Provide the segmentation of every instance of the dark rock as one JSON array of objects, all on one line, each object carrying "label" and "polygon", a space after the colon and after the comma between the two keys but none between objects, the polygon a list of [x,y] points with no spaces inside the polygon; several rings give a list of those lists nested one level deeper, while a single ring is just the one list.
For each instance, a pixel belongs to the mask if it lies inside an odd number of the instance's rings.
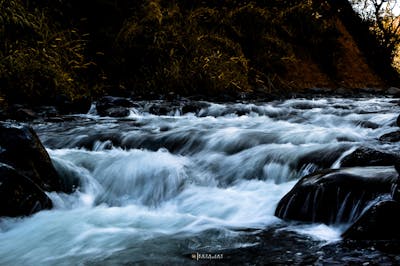
[{"label": "dark rock", "polygon": [[309,88],[311,89],[307,90],[307,93],[316,94],[324,95],[326,94],[330,94],[334,92],[333,89],[327,88]]},{"label": "dark rock", "polygon": [[184,98],[185,99],[195,101],[203,101],[207,99],[207,96],[199,94],[193,94],[195,95],[191,95]]},{"label": "dark rock", "polygon": [[368,204],[372,200],[376,199],[377,197],[391,193],[392,185],[396,182],[398,174],[393,167],[365,167],[363,168],[345,168],[337,170],[328,169],[330,170],[319,171],[304,177],[297,183],[293,189],[282,198],[277,207],[275,214],[278,218],[310,222],[320,222],[328,224],[346,222],[352,221],[356,219]]},{"label": "dark rock", "polygon": [[126,98],[121,97],[105,96],[103,97],[97,101],[96,106],[99,112],[99,108],[101,112],[101,110],[103,110],[116,107],[133,107],[134,105],[134,103],[130,100]]},{"label": "dark rock", "polygon": [[359,91],[359,93],[366,94],[374,95],[382,93],[382,89],[378,88],[360,88]]},{"label": "dark rock", "polygon": [[235,93],[230,94],[224,93],[217,95],[216,98],[217,101],[226,102],[224,103],[229,102],[234,102],[237,100],[235,99],[241,98],[237,95],[235,95]]},{"label": "dark rock", "polygon": [[59,113],[55,106],[40,106],[35,109],[35,110],[39,116],[44,117],[48,117],[46,118],[58,116],[59,114]]},{"label": "dark rock", "polygon": [[0,122],[0,162],[7,164],[15,168],[17,172],[27,177],[35,183],[42,189],[48,191],[60,191],[63,187],[61,182],[48,154],[33,129],[23,125],[17,125],[9,123]]},{"label": "dark rock", "polygon": [[397,96],[395,95],[400,95],[400,89],[395,87],[391,87],[385,92],[389,95],[392,95]]},{"label": "dark rock", "polygon": [[167,115],[174,110],[174,107],[168,104],[152,104],[149,108],[148,110],[150,114],[159,115]]},{"label": "dark rock", "polygon": [[55,159],[54,162],[54,166],[57,171],[58,174],[63,183],[65,188],[69,188],[67,189],[69,190],[64,192],[70,193],[74,192],[78,188],[80,187],[82,183],[80,178],[81,174],[77,169],[70,164],[66,163],[61,160]]},{"label": "dark rock", "polygon": [[324,169],[329,168],[336,162],[343,153],[344,152],[350,148],[350,147],[346,145],[343,145],[339,148],[326,148],[319,150],[314,150],[304,154],[300,156],[295,166],[297,170],[300,170],[301,168],[310,164],[313,164],[319,167]]},{"label": "dark rock", "polygon": [[371,207],[356,220],[342,235],[343,239],[364,240],[400,240],[400,203],[395,201],[389,200],[385,200],[377,203]]},{"label": "dark rock", "polygon": [[373,122],[367,121],[363,121],[358,124],[358,125],[364,128],[376,129],[379,128],[379,125]]},{"label": "dark rock", "polygon": [[8,118],[9,115],[7,111],[7,107],[6,104],[5,106],[3,102],[2,104],[0,100],[0,120],[4,120]]},{"label": "dark rock", "polygon": [[400,141],[400,131],[394,131],[396,132],[392,132],[382,135],[379,139],[380,141],[387,142],[396,142]]},{"label": "dark rock", "polygon": [[179,98],[179,94],[178,96],[175,92],[169,92],[169,93],[165,95],[165,100],[169,101],[173,101]]},{"label": "dark rock", "polygon": [[101,116],[120,117],[124,117],[129,115],[129,107],[134,107],[134,103],[130,100],[125,98],[120,97],[106,96],[102,98],[96,103],[96,107],[97,113]]},{"label": "dark rock", "polygon": [[346,97],[350,97],[354,94],[352,90],[350,89],[341,88],[337,88],[334,92],[335,94]]},{"label": "dark rock", "polygon": [[60,123],[66,121],[61,117],[53,116],[55,117],[48,117],[45,119],[44,120],[45,122]]},{"label": "dark rock", "polygon": [[365,166],[391,166],[395,164],[399,160],[399,156],[395,154],[382,151],[365,147],[360,147],[352,153],[343,158],[341,164],[342,167]]},{"label": "dark rock", "polygon": [[129,109],[124,107],[115,107],[107,109],[102,112],[101,111],[101,116],[118,117],[125,117],[129,115],[130,113]]},{"label": "dark rock", "polygon": [[10,115],[12,119],[14,119],[18,121],[30,121],[34,120],[38,118],[37,114],[32,110],[28,108],[18,108],[15,110],[10,111]]},{"label": "dark rock", "polygon": [[400,115],[399,115],[396,120],[396,124],[399,128],[400,126]]},{"label": "dark rock", "polygon": [[13,168],[4,164],[0,163],[0,216],[6,216],[13,217],[29,215],[44,209],[48,209],[52,208],[52,202],[42,190],[28,178],[20,174]]},{"label": "dark rock", "polygon": [[186,102],[182,107],[182,114],[191,113],[197,114],[203,109],[209,107],[209,104],[202,102]]}]

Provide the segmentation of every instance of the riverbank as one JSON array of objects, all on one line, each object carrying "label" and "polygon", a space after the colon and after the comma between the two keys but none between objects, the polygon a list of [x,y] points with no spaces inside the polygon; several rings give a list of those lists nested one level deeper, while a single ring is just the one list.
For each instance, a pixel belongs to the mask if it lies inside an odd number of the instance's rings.
[{"label": "riverbank", "polygon": [[20,104],[38,106],[75,104],[75,108],[106,95],[122,96],[138,100],[142,97],[154,99],[163,94],[164,99],[201,95],[201,100],[216,101],[228,101],[245,98],[271,99],[296,97],[308,94],[312,88],[336,88],[327,94],[356,95],[360,88],[379,88],[383,90],[399,84],[398,73],[392,68],[389,54],[369,30],[368,23],[361,20],[347,1],[326,1],[322,4],[303,0],[283,4],[279,1],[253,1],[242,3],[235,1],[224,1],[220,3],[174,1],[149,0],[135,1],[97,1],[93,3],[82,3],[78,1],[34,1],[12,0],[2,2],[0,8],[3,24],[0,36],[0,52],[3,59],[0,63],[0,105]]}]

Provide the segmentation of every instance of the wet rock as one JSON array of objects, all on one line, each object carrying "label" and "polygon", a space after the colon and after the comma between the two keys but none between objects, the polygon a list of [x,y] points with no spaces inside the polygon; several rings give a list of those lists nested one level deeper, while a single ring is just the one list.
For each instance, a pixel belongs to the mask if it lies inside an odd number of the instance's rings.
[{"label": "wet rock", "polygon": [[96,108],[97,112],[100,116],[120,117],[124,117],[129,115],[129,108],[134,106],[134,104],[131,100],[124,98],[120,97],[104,96],[106,97],[102,97],[96,104]]},{"label": "wet rock", "polygon": [[203,109],[209,107],[209,104],[201,102],[186,102],[182,107],[182,114],[191,113],[197,114]]},{"label": "wet rock", "polygon": [[364,128],[376,129],[379,128],[379,125],[373,122],[367,121],[363,121],[358,124],[358,125]]},{"label": "wet rock", "polygon": [[395,96],[400,95],[400,89],[396,87],[390,87],[386,92],[387,94]]},{"label": "wet rock", "polygon": [[18,121],[32,121],[38,118],[37,114],[32,110],[28,108],[22,108],[17,108],[9,112],[12,119],[14,119]]},{"label": "wet rock", "polygon": [[28,178],[20,174],[13,168],[4,164],[0,163],[0,216],[6,216],[13,217],[29,215],[44,209],[48,209],[52,208],[52,202],[42,190]]},{"label": "wet rock", "polygon": [[392,200],[385,200],[377,203],[370,208],[357,219],[350,227],[342,235],[343,239],[364,240],[400,240],[400,226],[399,228],[400,220],[400,203]]},{"label": "wet rock", "polygon": [[320,95],[330,94],[334,92],[333,89],[327,88],[309,88],[311,89],[307,90],[308,93]]},{"label": "wet rock", "polygon": [[0,120],[4,120],[8,118],[7,106],[3,101],[2,103],[0,99]]},{"label": "wet rock", "polygon": [[167,115],[175,111],[176,110],[176,106],[171,105],[173,104],[165,103],[154,103],[148,108],[148,112],[151,114],[158,115]]},{"label": "wet rock", "polygon": [[116,107],[133,107],[134,105],[134,103],[130,100],[126,98],[121,97],[105,96],[104,95],[96,104],[96,106],[97,108],[102,110],[111,108]]},{"label": "wet rock", "polygon": [[399,115],[396,120],[396,124],[399,128],[400,126],[400,115]]},{"label": "wet rock", "polygon": [[296,166],[295,167],[299,170],[303,167],[312,164],[316,165],[321,168],[325,169],[326,168],[330,168],[339,158],[343,153],[344,152],[350,148],[346,145],[344,145],[339,148],[329,149],[323,149],[315,151],[315,150],[312,151],[304,154],[300,156]]},{"label": "wet rock", "polygon": [[290,192],[285,195],[278,204],[275,214],[278,217],[284,219],[311,222],[320,222],[328,224],[353,221],[357,218],[370,201],[376,199],[377,197],[391,193],[392,184],[396,182],[398,174],[393,167],[358,167],[356,168],[345,168],[337,170],[330,169],[316,172],[301,179]]},{"label": "wet rock", "polygon": [[348,155],[342,160],[341,165],[342,167],[365,166],[391,166],[395,164],[400,158],[398,155],[391,153],[365,147],[360,147],[352,153]]},{"label": "wet rock", "polygon": [[382,135],[379,139],[380,141],[387,142],[396,142],[400,141],[400,131],[394,131],[396,132],[392,132]]},{"label": "wet rock", "polygon": [[101,113],[102,116],[117,117],[124,117],[129,116],[130,112],[128,108],[122,107],[115,107],[107,109]]},{"label": "wet rock", "polygon": [[56,107],[54,106],[41,106],[35,109],[37,113],[39,116],[48,118],[53,117],[59,116],[59,113]]},{"label": "wet rock", "polygon": [[60,123],[64,122],[65,120],[61,117],[56,116],[52,117],[48,117],[44,119],[45,122]]},{"label": "wet rock", "polygon": [[382,89],[378,88],[360,88],[359,91],[359,93],[365,94],[374,95],[382,93]]},{"label": "wet rock", "polygon": [[352,90],[344,88],[337,88],[334,92],[335,94],[345,97],[350,97],[354,95],[354,92]]},{"label": "wet rock", "polygon": [[27,126],[8,123],[4,122],[0,122],[0,161],[15,168],[17,172],[27,177],[40,187],[42,189],[48,191],[58,191],[63,190],[63,186],[53,165],[48,154],[33,129]]}]

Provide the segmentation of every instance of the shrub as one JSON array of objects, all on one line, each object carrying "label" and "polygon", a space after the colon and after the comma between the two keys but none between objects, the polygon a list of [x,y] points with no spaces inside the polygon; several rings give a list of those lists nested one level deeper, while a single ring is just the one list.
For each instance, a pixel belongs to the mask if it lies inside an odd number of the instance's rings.
[{"label": "shrub", "polygon": [[19,0],[0,0],[0,10],[2,25],[0,29],[1,56],[0,67],[0,83],[2,93],[12,102],[48,102],[54,100],[56,96],[62,94],[73,100],[81,97],[87,93],[87,88],[82,86],[82,74],[91,64],[85,60],[83,53],[85,42],[75,30],[60,31],[48,18],[46,11],[38,9],[29,12]]}]

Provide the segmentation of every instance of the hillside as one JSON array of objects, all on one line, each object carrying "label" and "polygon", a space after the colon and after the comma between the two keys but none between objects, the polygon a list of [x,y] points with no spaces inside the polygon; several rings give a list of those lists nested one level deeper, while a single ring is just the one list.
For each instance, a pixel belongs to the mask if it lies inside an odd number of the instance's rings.
[{"label": "hillside", "polygon": [[29,102],[44,103],[53,102],[61,97],[70,101],[107,94],[140,95],[168,94],[213,96],[223,94],[235,95],[239,93],[284,94],[316,87],[341,88],[351,89],[369,87],[382,88],[398,81],[392,72],[381,69],[393,69],[382,57],[373,57],[365,40],[373,42],[367,31],[360,33],[351,27],[358,18],[354,12],[347,10],[345,22],[340,4],[331,5],[328,0],[323,2],[301,1],[190,1],[142,0],[138,1],[118,0],[99,0],[89,3],[75,0],[69,1],[42,1],[2,0],[0,4],[0,58],[0,98],[10,102]]}]

